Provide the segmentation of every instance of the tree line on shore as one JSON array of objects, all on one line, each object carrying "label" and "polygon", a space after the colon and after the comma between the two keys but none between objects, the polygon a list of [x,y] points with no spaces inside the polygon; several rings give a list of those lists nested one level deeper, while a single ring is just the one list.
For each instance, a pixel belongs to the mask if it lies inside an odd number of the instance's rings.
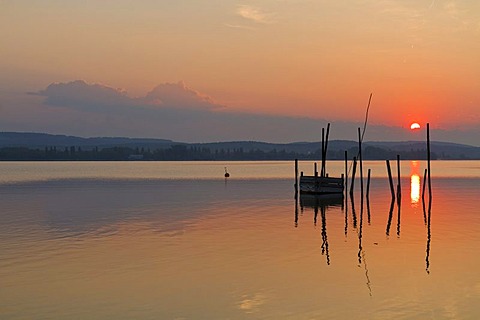
[{"label": "tree line on shore", "polygon": [[[66,147],[59,147],[51,146],[43,148],[9,147],[0,148],[0,161],[125,161],[129,160],[144,161],[196,161],[257,160],[315,160],[321,158],[321,148],[313,152],[302,153],[283,149],[263,150],[256,148],[249,149],[239,148],[217,148],[213,149],[208,147],[192,145],[183,145],[179,144],[164,148],[153,149],[141,147],[133,147],[83,148],[74,146]],[[426,149],[412,149],[408,151],[400,151],[372,146],[362,147],[362,156],[364,160],[377,160],[394,159],[398,153],[404,160],[426,160]],[[334,160],[343,160],[345,156],[345,150],[328,150],[327,159]],[[358,154],[358,147],[351,147],[346,150],[350,160]],[[437,159],[437,155],[432,152],[432,159]]]}]

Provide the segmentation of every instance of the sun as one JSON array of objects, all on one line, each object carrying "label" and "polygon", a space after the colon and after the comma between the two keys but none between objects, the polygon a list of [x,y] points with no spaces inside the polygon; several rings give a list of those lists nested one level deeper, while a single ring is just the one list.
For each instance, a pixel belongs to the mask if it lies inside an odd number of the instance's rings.
[{"label": "sun", "polygon": [[416,122],[415,122],[411,124],[410,129],[413,130],[419,129],[421,128],[420,124],[419,124]]}]

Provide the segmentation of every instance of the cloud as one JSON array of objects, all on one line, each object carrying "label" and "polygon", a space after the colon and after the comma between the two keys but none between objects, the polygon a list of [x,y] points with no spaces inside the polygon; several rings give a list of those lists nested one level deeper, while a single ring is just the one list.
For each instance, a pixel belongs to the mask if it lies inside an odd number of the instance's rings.
[{"label": "cloud", "polygon": [[126,91],[122,89],[117,89],[99,84],[89,84],[82,80],[77,80],[66,83],[56,83],[50,84],[46,89],[32,94],[46,97],[45,102],[47,105],[60,107],[68,107],[85,111],[94,112],[117,111],[130,111],[133,109],[148,108],[149,107],[181,109],[198,109],[205,110],[222,108],[222,106],[217,104],[209,97],[189,88],[182,82],[160,84],[151,91],[144,97],[133,98],[128,96]]},{"label": "cloud", "polygon": [[266,13],[264,12],[260,9],[259,8],[247,5],[239,5],[236,12],[239,16],[245,19],[255,22],[255,23],[268,24],[273,22],[273,19],[272,21],[274,15],[271,13]]},{"label": "cloud", "polygon": [[167,83],[159,85],[156,87],[146,95],[145,100],[150,104],[164,107],[177,108],[214,109],[223,107],[214,102],[213,99],[186,86],[183,81],[176,83]]},{"label": "cloud", "polygon": [[52,106],[68,107],[77,108],[94,111],[98,108],[117,108],[135,105],[134,100],[128,97],[125,91],[120,89],[116,89],[106,86],[98,84],[88,84],[84,81],[80,80],[76,80],[68,83],[52,83],[44,90],[32,94],[46,97],[45,103]]},{"label": "cloud", "polygon": [[230,28],[238,29],[253,30],[255,29],[249,26],[239,25],[229,24],[227,23],[224,25]]}]

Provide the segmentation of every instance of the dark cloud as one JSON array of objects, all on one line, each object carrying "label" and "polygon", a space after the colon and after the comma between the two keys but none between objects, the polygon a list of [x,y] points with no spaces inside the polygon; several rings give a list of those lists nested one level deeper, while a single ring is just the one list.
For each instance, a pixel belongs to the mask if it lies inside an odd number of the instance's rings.
[{"label": "dark cloud", "polygon": [[81,80],[77,80],[66,83],[56,83],[50,84],[46,89],[35,93],[38,95],[46,97],[45,103],[52,106],[63,107],[69,107],[89,111],[103,111],[106,109],[112,108],[131,107],[137,104],[135,100],[127,96],[125,91],[98,84],[88,84]]},{"label": "dark cloud", "polygon": [[34,93],[34,94],[46,97],[45,103],[51,106],[64,107],[68,107],[92,112],[119,111],[130,111],[126,109],[132,109],[157,107],[167,109],[171,108],[175,109],[202,110],[217,109],[223,107],[213,102],[211,98],[187,87],[183,82],[175,83],[166,83],[157,86],[144,97],[133,98],[128,96],[126,90],[118,89],[99,84],[89,84],[82,80],[77,80],[66,83],[55,83],[51,84],[44,90]]}]

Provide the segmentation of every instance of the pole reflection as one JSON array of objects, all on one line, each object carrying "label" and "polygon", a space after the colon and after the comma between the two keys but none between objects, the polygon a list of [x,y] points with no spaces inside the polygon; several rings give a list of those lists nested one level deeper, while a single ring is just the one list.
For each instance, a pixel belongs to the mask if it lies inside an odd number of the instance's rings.
[{"label": "pole reflection", "polygon": [[[372,296],[372,290],[371,283],[369,275],[369,270],[367,264],[366,258],[366,254],[362,244],[363,232],[363,207],[361,207],[360,216],[360,225],[358,231],[358,237],[359,241],[358,246],[359,250],[357,255],[358,259],[359,267],[361,267],[363,263],[364,267],[366,280],[366,285],[369,291],[369,295]],[[368,197],[367,199],[367,204],[368,202]]]},{"label": "pole reflection", "polygon": [[322,226],[322,230],[321,235],[322,233],[322,246],[321,244],[322,251],[322,255],[326,255],[326,259],[327,265],[330,265],[330,260],[329,247],[327,234],[326,217],[326,209],[325,205],[320,207],[321,212]]},{"label": "pole reflection", "polygon": [[331,261],[330,258],[329,245],[327,231],[327,223],[326,216],[327,210],[331,207],[338,207],[343,208],[343,195],[326,195],[322,196],[320,195],[316,195],[300,194],[300,196],[295,198],[296,205],[295,210],[295,227],[299,226],[298,225],[298,200],[300,205],[300,211],[303,212],[304,208],[309,208],[313,209],[313,222],[316,227],[318,219],[318,215],[320,212],[321,230],[322,241],[321,248],[321,254],[325,256],[327,265],[330,265]]},{"label": "pole reflection", "polygon": [[[295,206],[294,225],[298,228],[299,218],[299,212],[302,213],[306,207],[313,210],[313,224],[317,227],[317,221],[321,229],[321,254],[325,256],[327,265],[331,264],[329,241],[327,233],[327,219],[326,215],[330,207],[339,207],[344,213],[344,236],[347,238],[349,227],[354,229],[358,236],[358,245],[357,258],[359,267],[364,266],[365,272],[366,282],[370,295],[372,295],[371,283],[366,258],[365,245],[363,241],[363,236],[365,225],[363,224],[364,216],[363,197],[360,202],[360,210],[358,213],[355,207],[355,200],[353,192],[347,197],[330,195],[317,196],[319,195],[299,194],[295,194]],[[420,205],[420,199],[422,199],[424,221],[427,228],[427,232],[425,254],[425,268],[427,273],[430,273],[431,225],[431,211],[432,197],[430,192],[427,199],[425,198],[426,174],[423,183],[418,173],[422,166],[416,161],[411,161],[410,184],[411,188],[410,193],[412,208],[415,208]],[[388,239],[393,228],[393,220],[395,215],[397,219],[396,232],[397,237],[400,238],[401,228],[401,208],[400,187],[397,190],[397,197],[393,196],[391,200],[388,212],[388,218],[385,232]],[[366,197],[366,221],[370,227],[371,221],[370,202],[370,198]],[[348,205],[348,198],[350,201],[352,221],[350,221]],[[395,202],[397,206],[396,214],[394,215],[395,206]],[[422,186],[424,191],[421,191]]]}]

